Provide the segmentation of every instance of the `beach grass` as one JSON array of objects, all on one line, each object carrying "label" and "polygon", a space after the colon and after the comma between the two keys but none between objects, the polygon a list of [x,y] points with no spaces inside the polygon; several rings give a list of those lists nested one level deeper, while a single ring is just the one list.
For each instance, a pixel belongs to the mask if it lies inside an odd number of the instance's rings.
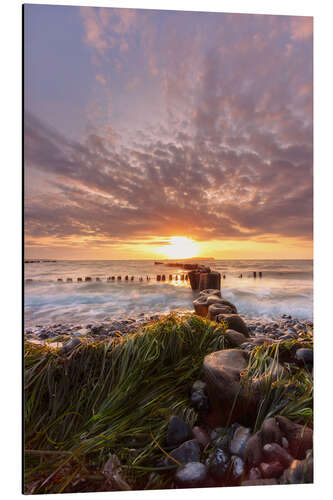
[{"label": "beach grass", "polygon": [[[166,454],[165,439],[169,416],[177,414],[192,426],[198,415],[189,403],[189,393],[191,385],[200,375],[204,355],[230,346],[224,335],[224,327],[193,315],[181,318],[171,315],[162,320],[152,323],[139,332],[126,337],[98,343],[83,343],[67,356],[60,355],[60,350],[25,342],[25,480],[28,492],[41,493],[75,491],[76,478],[85,479],[92,485],[96,481],[105,489],[147,488],[151,489],[165,487],[170,483],[170,474],[153,474],[162,470],[157,461]],[[123,483],[116,478],[106,485],[102,471],[107,459],[116,454],[122,466]]]},{"label": "beach grass", "polygon": [[[84,342],[67,355],[62,355],[60,350],[50,346],[25,342],[25,489],[27,493],[44,493],[171,488],[173,473],[178,464],[165,466],[161,460],[171,452],[166,445],[167,422],[172,415],[178,415],[192,427],[199,416],[190,403],[190,390],[194,381],[200,378],[204,356],[212,352],[231,347],[225,334],[226,325],[215,323],[192,314],[183,316],[171,315],[147,325],[139,332],[105,342]],[[312,412],[313,386],[312,373],[290,361],[299,346],[312,348],[312,341],[302,342],[290,340],[267,346],[258,346],[251,352],[248,365],[241,378],[250,392],[260,390],[260,402],[253,431],[257,431],[266,418],[279,414],[305,425],[312,425]],[[274,376],[274,368],[282,360],[284,368],[278,377]],[[116,467],[121,464],[120,472]]]}]

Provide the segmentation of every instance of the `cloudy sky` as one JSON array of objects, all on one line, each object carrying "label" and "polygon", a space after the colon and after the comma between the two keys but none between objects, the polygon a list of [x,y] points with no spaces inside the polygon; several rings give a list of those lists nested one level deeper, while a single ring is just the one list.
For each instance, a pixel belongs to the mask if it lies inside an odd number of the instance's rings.
[{"label": "cloudy sky", "polygon": [[205,13],[99,8],[26,5],[24,14],[25,30],[25,233],[26,255],[30,257],[79,258],[158,258],[172,236],[185,236],[196,241],[199,255],[220,258],[312,258],[312,174],[313,152],[312,129],[313,30],[312,18],[300,17]]}]

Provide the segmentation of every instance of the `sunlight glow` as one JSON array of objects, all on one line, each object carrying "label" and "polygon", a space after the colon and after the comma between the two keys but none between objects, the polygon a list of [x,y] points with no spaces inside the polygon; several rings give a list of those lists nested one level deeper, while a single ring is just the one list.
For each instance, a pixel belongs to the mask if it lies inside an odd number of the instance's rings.
[{"label": "sunlight glow", "polygon": [[193,257],[197,256],[198,250],[197,243],[193,240],[186,237],[180,236],[169,237],[169,245],[163,246],[163,252],[168,258],[173,259],[184,259]]}]

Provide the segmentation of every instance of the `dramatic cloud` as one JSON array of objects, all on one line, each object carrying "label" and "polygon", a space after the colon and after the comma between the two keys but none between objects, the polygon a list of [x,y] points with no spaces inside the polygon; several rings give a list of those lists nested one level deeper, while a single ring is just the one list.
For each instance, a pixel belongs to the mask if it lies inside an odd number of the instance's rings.
[{"label": "dramatic cloud", "polygon": [[[161,244],[166,236],[185,234],[198,240],[279,241],[282,237],[305,243],[312,239],[312,19],[269,16],[208,14],[81,8],[77,17],[83,30],[81,36],[98,90],[90,103],[95,113],[89,114],[85,131],[72,139],[31,107],[25,115],[26,209],[26,225],[27,243],[35,246],[44,241],[94,241],[95,245],[120,245],[124,241],[129,245],[142,241]],[[69,103],[68,113],[74,112]]]}]

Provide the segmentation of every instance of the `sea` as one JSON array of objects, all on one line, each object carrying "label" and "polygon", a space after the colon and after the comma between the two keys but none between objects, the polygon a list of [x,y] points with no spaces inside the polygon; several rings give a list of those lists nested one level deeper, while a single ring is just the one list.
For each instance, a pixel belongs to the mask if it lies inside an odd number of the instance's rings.
[{"label": "sea", "polygon": [[[24,268],[25,281],[24,292],[24,327],[62,323],[83,324],[108,320],[168,313],[175,311],[193,311],[192,301],[196,297],[187,280],[180,276],[187,273],[179,267],[170,267],[170,260],[159,264],[149,260],[66,260],[59,260],[55,262],[25,263]],[[313,260],[195,260],[208,266],[222,274],[222,296],[236,305],[239,313],[252,318],[264,317],[271,320],[286,314],[298,319],[313,319]],[[157,281],[157,275],[165,275],[166,281]],[[110,276],[115,276],[115,281],[106,281]],[[85,277],[90,277],[91,281],[84,281]],[[66,282],[69,277],[73,282]],[[130,279],[125,280],[126,274]],[[83,281],[78,282],[79,276]],[[252,275],[256,271],[256,278]],[[122,279],[116,280],[119,275]]]}]

